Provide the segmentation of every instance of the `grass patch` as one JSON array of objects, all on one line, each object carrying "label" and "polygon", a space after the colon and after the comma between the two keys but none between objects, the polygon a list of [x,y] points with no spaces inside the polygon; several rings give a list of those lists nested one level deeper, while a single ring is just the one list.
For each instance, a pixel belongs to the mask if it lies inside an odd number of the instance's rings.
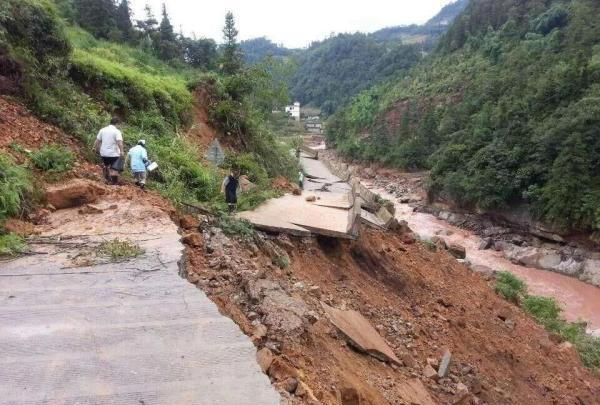
[{"label": "grass patch", "polygon": [[52,173],[60,173],[68,171],[72,168],[74,161],[74,155],[72,151],[65,147],[54,145],[46,145],[31,154],[31,158],[32,162],[37,169]]},{"label": "grass patch", "polygon": [[137,257],[143,254],[144,250],[137,244],[128,240],[121,240],[117,238],[109,241],[105,241],[101,243],[98,249],[98,254],[109,258],[113,262],[118,262]]},{"label": "grass patch", "polygon": [[507,300],[514,303],[518,304],[526,294],[527,289],[525,283],[510,272],[502,271],[497,274],[495,289],[496,293],[497,293]]},{"label": "grass patch", "polygon": [[24,206],[25,197],[33,192],[32,180],[29,172],[24,167],[16,165],[12,158],[7,155],[0,153],[0,220],[12,216],[16,216],[22,213]]},{"label": "grass patch", "polygon": [[281,269],[285,269],[289,267],[290,263],[289,257],[281,255],[277,255],[272,259],[272,263],[277,266]]},{"label": "grass patch", "polygon": [[527,295],[527,286],[524,282],[508,272],[501,272],[497,274],[496,291],[505,298],[510,301],[518,304],[540,324],[547,330],[560,336],[565,340],[573,344],[580,356],[583,364],[597,373],[600,373],[600,338],[586,334],[586,322],[568,322],[561,317],[562,310],[556,300],[552,298],[532,295]]},{"label": "grass patch", "polygon": [[20,236],[13,233],[7,233],[9,234],[0,235],[0,256],[15,256],[19,254],[24,252],[26,248],[26,244],[24,239]]},{"label": "grass patch", "polygon": [[252,240],[255,235],[255,230],[251,223],[245,220],[242,220],[226,214],[222,214],[219,219],[219,226],[223,231],[226,235],[238,237],[244,240]]}]

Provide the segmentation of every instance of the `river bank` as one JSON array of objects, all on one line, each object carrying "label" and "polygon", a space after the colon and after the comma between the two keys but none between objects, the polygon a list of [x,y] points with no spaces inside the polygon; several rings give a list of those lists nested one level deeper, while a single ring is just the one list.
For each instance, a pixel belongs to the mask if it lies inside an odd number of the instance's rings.
[{"label": "river bank", "polygon": [[328,150],[319,152],[320,160],[327,161],[333,171],[340,177],[351,175],[359,179],[363,185],[394,203],[397,218],[406,221],[412,230],[423,239],[429,240],[433,238],[442,239],[449,244],[458,244],[465,248],[467,262],[477,271],[503,270],[512,272],[527,282],[532,293],[552,297],[562,304],[565,318],[570,321],[585,320],[588,324],[588,332],[600,336],[600,283],[600,254],[572,243],[552,241],[552,234],[535,234],[513,229],[505,223],[494,222],[492,218],[483,218],[479,215],[451,211],[447,206],[427,204],[425,188],[426,173],[408,174],[389,169],[375,169],[347,163],[338,157],[335,151]]}]

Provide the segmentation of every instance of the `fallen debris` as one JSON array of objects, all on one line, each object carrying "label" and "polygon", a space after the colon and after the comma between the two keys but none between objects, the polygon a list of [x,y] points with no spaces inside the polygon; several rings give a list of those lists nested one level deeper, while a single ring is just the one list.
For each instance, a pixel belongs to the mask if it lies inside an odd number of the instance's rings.
[{"label": "fallen debris", "polygon": [[331,322],[349,339],[351,344],[359,350],[367,353],[380,360],[396,364],[401,366],[402,362],[397,358],[393,351],[367,319],[362,316],[359,312],[351,310],[345,311],[334,308],[322,303],[322,305]]}]

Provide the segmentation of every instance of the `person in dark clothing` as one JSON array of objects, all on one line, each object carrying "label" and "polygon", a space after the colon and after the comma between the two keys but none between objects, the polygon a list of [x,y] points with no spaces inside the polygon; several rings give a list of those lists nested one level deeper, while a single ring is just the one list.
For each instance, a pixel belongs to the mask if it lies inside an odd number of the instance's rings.
[{"label": "person in dark clothing", "polygon": [[221,188],[221,192],[225,194],[225,200],[228,205],[228,209],[230,214],[236,211],[237,205],[237,194],[240,188],[240,170],[234,169],[224,180]]}]

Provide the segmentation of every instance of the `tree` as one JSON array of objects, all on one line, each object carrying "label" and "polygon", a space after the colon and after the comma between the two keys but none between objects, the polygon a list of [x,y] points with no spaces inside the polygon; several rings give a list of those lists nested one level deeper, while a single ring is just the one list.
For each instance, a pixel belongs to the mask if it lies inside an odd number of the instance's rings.
[{"label": "tree", "polygon": [[160,58],[164,60],[172,60],[181,57],[181,51],[178,43],[177,42],[173,27],[169,19],[165,4],[163,2],[162,17],[158,32],[157,51]]},{"label": "tree", "polygon": [[74,5],[76,13],[76,20],[79,25],[97,37],[108,39],[113,31],[116,29],[116,7],[112,0],[75,0]]},{"label": "tree", "polygon": [[209,69],[213,68],[217,59],[217,46],[214,40],[205,38],[195,39],[197,38],[183,38],[183,56],[186,63],[196,68]]},{"label": "tree", "polygon": [[227,75],[233,75],[239,72],[243,65],[242,56],[239,45],[237,42],[238,31],[235,26],[235,21],[233,13],[227,12],[225,20],[225,25],[223,31],[225,42],[222,47],[222,53],[221,70]]},{"label": "tree", "polygon": [[131,41],[134,35],[133,26],[131,19],[131,15],[130,6],[128,0],[121,0],[116,10],[116,24],[117,28],[121,31],[122,38],[127,41]]},{"label": "tree", "polygon": [[137,20],[136,23],[137,27],[141,30],[144,36],[152,38],[156,32],[158,23],[149,4],[146,4],[144,9],[145,13],[145,20]]}]

